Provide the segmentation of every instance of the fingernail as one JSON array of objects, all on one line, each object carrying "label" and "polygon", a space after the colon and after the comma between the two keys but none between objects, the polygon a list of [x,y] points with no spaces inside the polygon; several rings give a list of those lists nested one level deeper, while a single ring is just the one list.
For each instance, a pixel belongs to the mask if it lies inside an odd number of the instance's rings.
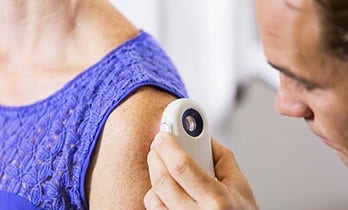
[{"label": "fingernail", "polygon": [[164,137],[164,134],[162,132],[158,132],[160,133],[157,133],[152,143],[151,144],[150,148],[151,150],[157,147],[162,141]]}]

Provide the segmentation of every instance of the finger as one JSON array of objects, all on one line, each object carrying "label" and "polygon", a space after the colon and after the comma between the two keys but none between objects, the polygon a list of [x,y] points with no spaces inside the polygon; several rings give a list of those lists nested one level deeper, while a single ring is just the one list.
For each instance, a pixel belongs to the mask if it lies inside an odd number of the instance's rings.
[{"label": "finger", "polygon": [[156,146],[151,147],[157,151],[159,155],[169,172],[172,176],[180,185],[193,199],[198,200],[207,200],[225,193],[225,187],[211,176],[194,162],[194,161],[184,150],[179,144],[174,137],[169,134],[161,132],[155,137]]},{"label": "finger", "polygon": [[243,174],[240,169],[238,165],[234,156],[233,152],[227,148],[219,144],[216,140],[212,139],[212,146],[216,178],[224,184],[229,192],[233,194],[239,193],[250,201],[255,201],[254,196],[248,182]]},{"label": "finger", "polygon": [[240,170],[233,153],[232,152],[232,151],[225,147],[219,144],[216,140],[212,138],[212,147],[215,170],[216,177],[221,181],[225,179],[232,179],[237,177],[241,174]]},{"label": "finger", "polygon": [[344,153],[342,152],[338,152],[338,154],[342,162],[348,167],[348,152]]},{"label": "finger", "polygon": [[155,150],[151,150],[148,155],[148,161],[150,178],[152,186],[152,189],[164,204],[170,209],[177,208],[179,204],[184,209],[190,209],[195,202],[185,191],[172,177],[168,171],[160,158]]},{"label": "finger", "polygon": [[151,185],[154,186],[162,176],[164,176],[167,174],[167,170],[165,166],[163,164],[161,160],[158,156],[157,152],[153,150],[150,150],[147,157],[147,162],[148,164],[150,177]]},{"label": "finger", "polygon": [[151,210],[163,210],[168,209],[165,205],[157,195],[151,188],[146,194],[144,198],[144,204],[146,209]]}]

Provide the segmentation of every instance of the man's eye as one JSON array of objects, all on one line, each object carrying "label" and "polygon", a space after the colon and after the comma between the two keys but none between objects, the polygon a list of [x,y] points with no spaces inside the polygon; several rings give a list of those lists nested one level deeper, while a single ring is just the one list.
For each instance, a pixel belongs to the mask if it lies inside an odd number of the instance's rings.
[{"label": "man's eye", "polygon": [[305,89],[305,90],[311,92],[309,91],[314,91],[317,87],[316,85],[307,83],[301,81],[295,80],[299,88],[300,87],[301,87]]},{"label": "man's eye", "polygon": [[304,84],[305,89],[308,91],[312,91],[316,89],[316,86],[309,84]]}]

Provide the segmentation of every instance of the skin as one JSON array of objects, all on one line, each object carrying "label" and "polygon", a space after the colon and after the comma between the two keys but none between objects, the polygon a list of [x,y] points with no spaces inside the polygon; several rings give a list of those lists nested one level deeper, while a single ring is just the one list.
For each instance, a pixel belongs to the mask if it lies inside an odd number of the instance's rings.
[{"label": "skin", "polygon": [[[146,192],[151,188],[149,177],[149,173],[146,160],[149,150],[150,144],[156,133],[159,129],[161,116],[164,109],[175,98],[167,93],[149,88],[142,88],[137,91],[112,113],[107,122],[94,157],[91,164],[86,184],[90,209],[144,209],[143,199]],[[147,119],[145,124],[143,119]],[[120,119],[124,119],[121,123]]]},{"label": "skin", "polygon": [[[265,53],[269,63],[280,72],[280,85],[275,102],[277,111],[282,115],[300,118],[304,118],[311,130],[327,145],[337,151],[344,164],[348,166],[348,91],[348,62],[336,56],[325,48],[319,13],[313,1],[287,0],[258,0],[256,8],[258,25]],[[149,209],[257,209],[250,187],[238,167],[236,161],[229,150],[214,142],[213,149],[216,179],[210,177],[206,172],[202,171],[175,141],[173,137],[169,135],[159,134],[154,141],[152,149],[148,155],[148,162],[152,187],[148,192],[144,200],[145,206]],[[178,158],[172,159],[174,150]]]},{"label": "skin", "polygon": [[196,164],[192,158],[185,152],[174,137],[169,134],[164,132],[160,132],[156,136],[151,146],[151,150],[148,155],[148,162],[152,187],[147,193],[144,199],[146,209],[227,209],[231,210],[248,209],[252,210],[258,209],[251,189],[246,179],[239,168],[233,153],[228,149],[219,144],[216,140],[212,140],[213,159],[215,167],[215,171],[216,179],[212,177]]},{"label": "skin", "polygon": [[[53,0],[48,1],[34,0],[29,1],[17,0],[2,0],[0,4],[0,20],[1,24],[0,37],[0,104],[8,106],[20,106],[30,104],[49,96],[77,75],[93,64],[100,60],[104,55],[125,41],[136,35],[140,32],[105,0],[67,0],[63,1]],[[93,155],[85,182],[86,195],[88,200],[90,209],[144,209],[143,199],[150,186],[149,174],[146,161],[147,154],[152,140],[159,129],[159,124],[163,110],[175,97],[165,92],[149,87],[145,87],[137,90],[112,112],[107,121],[102,134],[99,139],[97,147]]]}]

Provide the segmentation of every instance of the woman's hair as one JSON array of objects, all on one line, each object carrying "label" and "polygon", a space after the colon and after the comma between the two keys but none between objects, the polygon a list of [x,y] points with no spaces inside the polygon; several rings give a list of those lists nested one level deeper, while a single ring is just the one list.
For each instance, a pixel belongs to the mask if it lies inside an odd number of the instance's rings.
[{"label": "woman's hair", "polygon": [[328,50],[336,56],[348,62],[348,0],[314,0],[315,3],[319,10],[319,14],[322,20],[323,28],[322,26],[323,32],[323,39]]}]

